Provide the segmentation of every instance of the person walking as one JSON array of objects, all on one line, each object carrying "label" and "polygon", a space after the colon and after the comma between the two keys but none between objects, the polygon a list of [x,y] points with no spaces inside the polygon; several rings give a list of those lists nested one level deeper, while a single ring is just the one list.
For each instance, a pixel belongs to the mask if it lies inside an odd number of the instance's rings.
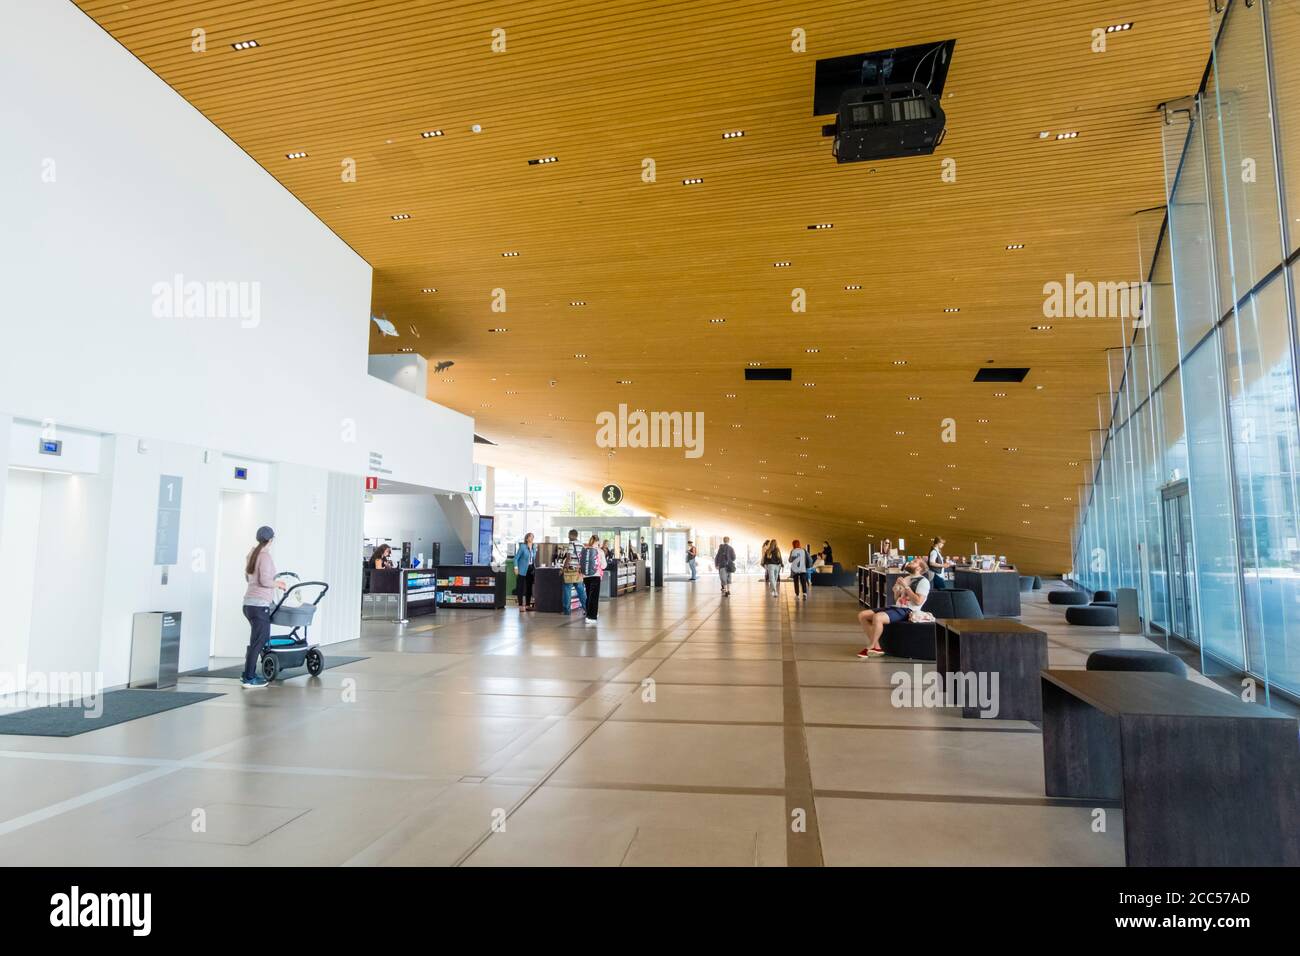
[{"label": "person walking", "polygon": [[522,610],[534,610],[533,595],[533,586],[535,578],[535,571],[536,549],[534,542],[534,534],[530,532],[525,535],[523,542],[517,549],[515,557],[516,581],[516,590],[518,605]]},{"label": "person walking", "polygon": [[698,551],[692,540],[687,542],[686,559],[690,573],[689,581],[693,582],[697,580],[697,563]]},{"label": "person walking", "polygon": [[732,576],[735,572],[736,553],[730,542],[730,537],[724,537],[723,541],[715,555],[714,561],[721,584],[721,592],[723,596],[730,596],[730,587]]},{"label": "person walking", "polygon": [[806,577],[808,589],[810,590],[814,579],[815,569],[823,564],[823,559],[820,553],[812,553],[811,548],[812,538],[809,538],[809,545],[804,549],[808,557]]},{"label": "person walking", "polygon": [[802,547],[799,540],[795,538],[789,553],[789,562],[791,578],[794,588],[795,599],[799,601],[801,590],[803,600],[807,600],[810,583],[808,574],[809,560],[807,551]]},{"label": "person walking", "polygon": [[[562,571],[562,615],[570,615],[573,593],[576,589],[580,604],[585,610],[587,603],[587,593],[580,566],[583,549],[578,540],[579,534],[575,528],[568,532],[568,542],[560,547],[556,560]],[[588,619],[587,624],[596,623]]]},{"label": "person walking", "polygon": [[779,598],[779,579],[784,562],[778,545],[775,539],[771,539],[767,544],[766,549],[763,553],[762,562],[770,596]]},{"label": "person walking", "polygon": [[592,535],[582,553],[580,569],[583,575],[583,582],[586,589],[586,621],[594,624],[597,619],[601,587],[606,566],[606,560],[597,535]]},{"label": "person walking", "polygon": [[285,590],[286,583],[276,579],[276,568],[269,549],[275,537],[273,529],[265,525],[256,531],[257,544],[246,557],[245,572],[247,585],[243,603],[243,612],[250,625],[250,640],[247,647],[245,664],[240,685],[246,689],[258,689],[266,686],[267,682],[257,671],[259,657],[270,636],[270,618],[276,590]]}]

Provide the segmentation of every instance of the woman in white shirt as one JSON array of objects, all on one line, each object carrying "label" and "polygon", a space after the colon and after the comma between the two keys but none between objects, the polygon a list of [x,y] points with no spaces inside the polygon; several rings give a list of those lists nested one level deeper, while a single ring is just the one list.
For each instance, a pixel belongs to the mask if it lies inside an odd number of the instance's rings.
[{"label": "woman in white shirt", "polygon": [[945,571],[955,563],[943,556],[942,550],[946,542],[942,537],[937,537],[932,540],[932,546],[928,558],[929,569],[940,576],[946,577]]},{"label": "woman in white shirt", "polygon": [[795,599],[799,601],[801,590],[803,600],[807,601],[809,586],[809,582],[807,573],[809,560],[807,551],[802,547],[799,540],[795,538],[788,556],[791,579],[794,586]]}]

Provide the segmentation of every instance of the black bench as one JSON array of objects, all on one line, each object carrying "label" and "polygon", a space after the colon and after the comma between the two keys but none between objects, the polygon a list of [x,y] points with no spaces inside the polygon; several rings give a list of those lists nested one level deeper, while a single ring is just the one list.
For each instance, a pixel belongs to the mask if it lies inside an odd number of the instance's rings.
[{"label": "black bench", "polygon": [[[881,648],[890,656],[921,660],[936,660],[936,625],[932,623],[915,623],[908,620],[886,625],[881,635]],[[978,619],[984,616],[974,593],[970,590],[953,588],[931,589],[922,609],[938,619]]]}]

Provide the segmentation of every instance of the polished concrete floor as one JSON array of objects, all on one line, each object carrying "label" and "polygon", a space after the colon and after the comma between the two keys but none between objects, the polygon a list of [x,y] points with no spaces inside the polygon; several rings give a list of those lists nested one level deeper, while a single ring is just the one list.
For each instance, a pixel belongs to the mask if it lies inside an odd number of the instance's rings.
[{"label": "polished concrete floor", "polygon": [[[6,864],[231,865],[1122,865],[1121,811],[1108,807],[1105,832],[1094,832],[1092,807],[1044,798],[1040,733],[1028,722],[963,718],[949,709],[899,709],[890,704],[890,675],[913,665],[886,657],[860,662],[856,598],[841,589],[817,588],[808,602],[768,598],[759,579],[738,581],[732,598],[722,599],[712,578],[605,602],[598,627],[553,615],[459,609],[401,626],[365,621],[361,639],[325,650],[368,659],[250,693],[231,680],[184,678],[180,688],[223,692],[212,700],[71,738],[0,737],[0,860]],[[1146,644],[1108,629],[1072,628],[1040,592],[1027,598],[1022,621],[1048,631],[1052,667],[1079,667],[1093,647]]]}]

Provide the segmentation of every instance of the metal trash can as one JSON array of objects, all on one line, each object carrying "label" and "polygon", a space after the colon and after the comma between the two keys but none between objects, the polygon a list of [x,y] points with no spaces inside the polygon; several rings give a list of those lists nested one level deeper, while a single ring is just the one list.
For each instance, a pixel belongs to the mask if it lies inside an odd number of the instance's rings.
[{"label": "metal trash can", "polygon": [[177,682],[182,612],[138,612],[133,615],[130,668],[128,686],[132,688],[166,689],[175,687]]}]

